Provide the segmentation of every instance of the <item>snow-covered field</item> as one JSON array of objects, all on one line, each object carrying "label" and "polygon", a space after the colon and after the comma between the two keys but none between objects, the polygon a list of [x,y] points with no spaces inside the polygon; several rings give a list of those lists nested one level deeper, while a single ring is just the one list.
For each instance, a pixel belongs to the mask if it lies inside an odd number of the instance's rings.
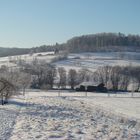
[{"label": "snow-covered field", "polygon": [[[134,97],[132,98],[132,93],[127,93],[110,94],[110,95],[103,93],[96,93],[76,92],[51,90],[49,91],[32,90],[28,90],[25,96],[21,96],[15,97],[6,105],[0,107],[0,140],[34,140],[38,139],[43,140],[140,140],[140,93],[134,93]],[[100,66],[109,65],[140,65],[140,53],[130,53],[126,52],[124,53],[92,53],[70,54],[67,60],[59,61],[55,63],[57,68],[63,66],[68,70],[72,68],[76,69],[87,68],[94,71]],[[16,64],[10,62],[9,60],[22,59],[29,62],[36,58],[50,62],[56,55],[45,53],[38,53],[31,56],[27,55],[0,58],[0,65],[16,66]]]},{"label": "snow-covered field", "polygon": [[[114,140],[112,139],[121,140],[139,140],[140,138],[140,102],[140,98],[131,98],[130,94],[124,95],[120,94],[116,95],[112,95],[108,98],[106,94],[98,93],[88,93],[87,98],[84,93],[63,91],[58,95],[59,91],[44,91],[34,90],[26,93],[25,97],[21,97],[18,99],[13,99],[9,104],[4,106],[0,106],[1,110],[0,119],[1,120],[0,139],[5,140],[9,139],[12,140],[34,140],[38,139],[43,140]],[[136,97],[140,96],[135,94]],[[118,98],[122,96],[124,98]]]},{"label": "snow-covered field", "polygon": [[0,57],[0,66],[5,65],[9,67],[13,67],[17,65],[13,62],[19,60],[23,60],[28,63],[29,63],[35,59],[36,57],[38,60],[42,60],[48,62],[49,62],[55,57],[54,52],[44,52],[42,53],[35,53],[31,55],[30,54],[20,55],[14,56],[4,57]]},{"label": "snow-covered field", "polygon": [[1,104],[0,107],[0,140],[8,140],[10,137],[12,131],[14,127],[14,125],[16,121],[16,119],[19,114],[21,108],[24,104],[24,97],[23,97],[19,99],[12,99],[11,102],[10,100],[8,104],[3,106]]},{"label": "snow-covered field", "polygon": [[123,66],[131,65],[134,66],[140,65],[140,53],[134,52],[97,52],[95,53],[85,53],[73,54],[69,54],[68,59],[66,60],[60,61],[55,63],[57,67],[64,67],[68,70],[72,68],[77,69],[77,70],[83,68],[87,68],[93,71],[97,70],[98,67],[103,66],[109,65],[112,66],[118,65]]},{"label": "snow-covered field", "polygon": [[[72,54],[72,53],[68,55],[68,59],[60,61],[53,63],[57,66],[55,67],[65,67],[67,71],[72,68],[78,70],[82,68],[87,68],[92,71],[98,70],[97,69],[98,67],[108,65],[112,66],[117,65],[125,66],[130,65],[134,66],[139,65],[140,65],[140,53],[134,52],[98,52],[94,53],[78,53]],[[25,60],[28,64],[36,58],[39,60],[43,60],[44,61],[49,62],[57,56],[53,54],[55,53],[53,52],[43,52],[41,53],[34,53],[34,54],[30,56],[29,54],[25,55],[14,56],[8,57],[1,57],[0,60],[0,66],[2,65],[6,65],[10,67],[12,67],[16,66],[16,64],[11,62],[11,60]]]}]

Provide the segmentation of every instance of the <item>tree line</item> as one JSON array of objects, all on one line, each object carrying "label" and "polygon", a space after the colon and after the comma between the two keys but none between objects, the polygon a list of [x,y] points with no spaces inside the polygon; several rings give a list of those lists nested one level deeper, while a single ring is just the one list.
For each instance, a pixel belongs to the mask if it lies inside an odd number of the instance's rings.
[{"label": "tree line", "polygon": [[97,71],[94,73],[95,77],[94,75],[95,80],[97,80],[99,82],[104,83],[107,88],[113,91],[127,91],[129,90],[129,86],[131,86],[131,90],[133,90],[137,92],[140,90],[140,66],[112,66],[114,67],[110,66],[106,66],[102,67],[99,67]]},{"label": "tree line", "polygon": [[4,48],[0,47],[0,57],[5,56],[19,55],[23,54],[27,54],[31,52],[35,53],[40,52],[45,52],[58,50],[61,51],[67,51],[68,53],[72,52],[76,53],[83,52],[88,52],[107,51],[140,51],[140,36],[138,35],[131,35],[133,34],[126,35],[122,33],[96,33],[98,34],[85,35],[77,37],[73,37],[73,38],[68,40],[66,43],[62,43],[62,44],[57,43],[53,45],[45,45],[37,46],[30,48]]},{"label": "tree line", "polygon": [[84,35],[79,37],[75,37],[67,41],[67,43],[65,45],[69,52],[88,52],[105,51],[134,51],[139,50],[140,52],[140,36],[138,35],[130,35],[132,34],[127,35],[120,33],[97,33],[99,34]]},{"label": "tree line", "polygon": [[43,61],[35,59],[30,64],[28,63],[21,63],[20,62],[19,67],[13,68],[9,68],[3,65],[0,69],[0,95],[2,104],[7,103],[8,99],[12,96],[22,91],[23,94],[25,94],[26,88],[48,89],[70,89],[74,90],[76,86],[82,83],[83,82],[91,82],[99,84],[104,84],[107,89],[111,91],[127,91],[129,90],[129,86],[135,91],[139,91],[140,89],[140,66],[108,66],[100,67],[94,72],[91,71],[87,69],[82,69],[78,70],[72,69],[67,70],[63,67],[56,68],[53,64]]},{"label": "tree line", "polygon": [[71,40],[70,38],[66,43],[59,44],[57,43],[53,45],[43,45],[38,47],[34,47],[33,49],[36,53],[36,51],[41,52],[48,51],[52,51],[56,49],[58,49],[64,51],[76,53],[83,52],[89,52],[106,51],[140,51],[140,36],[138,35],[131,35],[133,34],[126,35],[122,33],[98,33],[96,34],[86,35],[75,37],[74,36]]}]

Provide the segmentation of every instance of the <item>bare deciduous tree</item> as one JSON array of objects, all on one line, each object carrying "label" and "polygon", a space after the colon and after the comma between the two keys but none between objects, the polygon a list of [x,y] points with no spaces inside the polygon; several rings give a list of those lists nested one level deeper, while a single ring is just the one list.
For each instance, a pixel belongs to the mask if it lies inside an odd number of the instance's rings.
[{"label": "bare deciduous tree", "polygon": [[94,74],[97,78],[98,76],[99,83],[104,83],[104,84],[107,88],[109,84],[110,86],[109,81],[110,83],[110,78],[112,67],[110,66],[105,66],[103,67],[99,67],[97,71],[96,70],[96,74]]},{"label": "bare deciduous tree", "polygon": [[11,83],[5,79],[4,78],[0,78],[0,90],[1,104],[3,105],[8,102],[8,99],[15,93],[13,91],[15,90],[15,86]]},{"label": "bare deciduous tree", "polygon": [[31,80],[31,75],[27,73],[20,72],[19,75],[18,79],[18,83],[20,87],[21,89],[22,87],[23,92],[23,96],[25,93],[26,88],[30,86]]},{"label": "bare deciduous tree", "polygon": [[76,70],[72,69],[70,69],[68,73],[68,81],[71,88],[71,89],[75,89],[74,88],[77,84],[77,74]]},{"label": "bare deciduous tree", "polygon": [[93,74],[90,70],[86,69],[80,69],[78,72],[78,77],[79,83],[83,82],[84,81],[90,81],[91,79],[91,75]]},{"label": "bare deciduous tree", "polygon": [[62,88],[66,88],[66,84],[67,80],[66,70],[62,67],[60,67],[59,69],[58,67],[59,80],[58,86]]},{"label": "bare deciduous tree", "polygon": [[121,76],[121,77],[119,85],[119,89],[125,91],[127,91],[130,81],[131,77],[130,76],[130,67],[121,67],[121,74],[120,72]]},{"label": "bare deciduous tree", "polygon": [[138,67],[131,67],[131,73],[130,71],[131,75],[131,76],[135,82],[135,87],[136,87],[135,91],[139,91],[140,89],[140,66],[136,66]]}]

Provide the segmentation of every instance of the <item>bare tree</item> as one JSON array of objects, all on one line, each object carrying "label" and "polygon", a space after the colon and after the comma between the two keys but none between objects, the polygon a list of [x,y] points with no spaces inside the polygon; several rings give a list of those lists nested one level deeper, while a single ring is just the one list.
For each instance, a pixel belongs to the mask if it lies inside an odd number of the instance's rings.
[{"label": "bare tree", "polygon": [[31,74],[32,76],[32,80],[33,78],[31,85],[32,87],[37,88],[43,88],[41,87],[45,88],[45,86],[52,88],[53,88],[54,82],[56,75],[56,69],[54,65],[49,64],[44,61],[35,60],[32,64],[27,67],[29,68],[26,68],[27,72]]},{"label": "bare tree", "polygon": [[119,85],[121,78],[122,74],[121,76],[121,67],[117,66],[114,66],[113,68],[112,66],[110,78],[112,86],[112,88],[115,92],[116,91],[119,89]]},{"label": "bare tree", "polygon": [[119,85],[119,89],[125,91],[127,91],[128,87],[130,83],[131,78],[130,75],[130,67],[129,66],[125,67],[121,67],[121,73],[120,71],[121,77]]},{"label": "bare tree", "polygon": [[45,82],[48,86],[49,84],[52,89],[54,85],[54,81],[56,76],[56,69],[54,65],[48,65],[47,70],[46,68],[46,73]]},{"label": "bare tree", "polygon": [[130,71],[131,76],[135,82],[135,87],[136,87],[135,91],[139,91],[140,89],[140,66],[136,66],[138,67],[131,67],[131,73]]},{"label": "bare tree", "polygon": [[18,83],[20,87],[21,89],[22,87],[23,92],[23,96],[25,93],[26,88],[30,86],[31,80],[31,75],[27,73],[20,72],[19,75],[18,79]]},{"label": "bare tree", "polygon": [[104,83],[104,84],[107,88],[109,84],[110,86],[109,81],[110,83],[110,78],[112,67],[110,66],[105,66],[103,67],[99,67],[97,71],[96,71],[94,75],[97,77],[98,77],[98,79],[100,83]]},{"label": "bare tree", "polygon": [[11,83],[5,79],[4,78],[0,78],[0,93],[1,101],[2,105],[3,105],[8,102],[8,99],[14,94],[13,90],[15,90],[15,86]]},{"label": "bare tree", "polygon": [[62,88],[66,88],[66,84],[67,80],[66,70],[62,67],[60,67],[59,69],[58,67],[59,80],[58,86]]},{"label": "bare tree", "polygon": [[78,72],[78,77],[79,83],[83,82],[84,81],[90,81],[92,76],[91,75],[93,74],[90,70],[86,69],[80,69]]},{"label": "bare tree", "polygon": [[74,88],[77,84],[77,74],[76,70],[72,69],[70,69],[68,73],[68,81],[71,88],[71,89],[75,89]]}]

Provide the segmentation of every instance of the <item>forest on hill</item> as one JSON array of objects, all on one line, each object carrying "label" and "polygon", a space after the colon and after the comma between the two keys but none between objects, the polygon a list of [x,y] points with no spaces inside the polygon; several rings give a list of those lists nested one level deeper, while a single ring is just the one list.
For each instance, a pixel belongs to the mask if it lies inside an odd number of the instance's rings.
[{"label": "forest on hill", "polygon": [[127,35],[120,33],[97,33],[99,34],[85,35],[79,37],[75,37],[67,41],[67,43],[65,45],[69,52],[88,52],[105,51],[139,51],[140,49],[140,36],[138,35]]},{"label": "forest on hill", "polygon": [[67,43],[60,44],[56,43],[56,44],[51,46],[43,45],[42,46],[33,48],[35,52],[36,50],[39,52],[50,51],[58,49],[59,50],[64,50],[68,52],[68,53],[73,52],[71,53],[89,52],[97,52],[118,51],[116,52],[123,51],[134,51],[132,52],[140,51],[140,36],[138,35],[127,35],[120,33],[99,33],[97,34],[85,35],[77,37],[74,37],[66,42]]},{"label": "forest on hill", "polygon": [[8,48],[0,47],[0,57],[10,56],[19,55],[25,54],[29,53],[31,49],[27,48]]},{"label": "forest on hill", "polygon": [[91,52],[103,52],[118,51],[116,52],[123,51],[128,51],[139,52],[140,50],[140,35],[130,35],[132,34],[127,35],[120,33],[99,33],[97,34],[85,35],[77,37],[73,37],[73,38],[69,40],[65,43],[60,44],[56,43],[55,45],[42,45],[37,47],[29,48],[0,48],[0,57],[4,56],[17,55],[25,54],[33,52],[34,53],[39,52],[43,52],[59,50],[67,51],[69,53]]}]

